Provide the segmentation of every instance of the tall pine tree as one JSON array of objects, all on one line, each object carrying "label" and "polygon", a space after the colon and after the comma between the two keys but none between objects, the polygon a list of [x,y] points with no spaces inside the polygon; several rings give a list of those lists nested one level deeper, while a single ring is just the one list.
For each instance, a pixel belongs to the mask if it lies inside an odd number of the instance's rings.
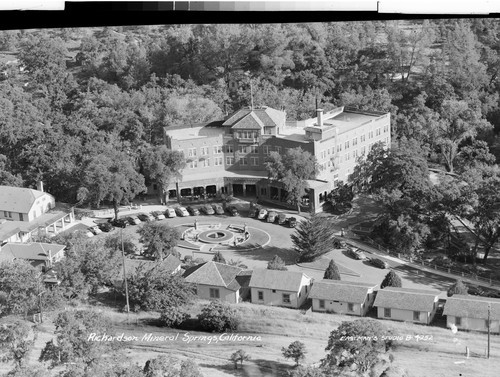
[{"label": "tall pine tree", "polygon": [[299,223],[295,230],[295,234],[291,236],[294,246],[294,250],[299,254],[298,261],[301,262],[309,262],[328,252],[330,248],[330,232],[328,231],[327,220],[316,215],[312,215],[309,219],[304,220]]},{"label": "tall pine tree", "polygon": [[340,273],[338,267],[333,259],[332,259],[329,264],[329,265],[325,271],[324,275],[324,279],[337,280],[341,280]]},{"label": "tall pine tree", "polygon": [[220,251],[216,251],[214,254],[212,261],[220,263],[226,264],[226,260],[225,259],[222,255]]}]

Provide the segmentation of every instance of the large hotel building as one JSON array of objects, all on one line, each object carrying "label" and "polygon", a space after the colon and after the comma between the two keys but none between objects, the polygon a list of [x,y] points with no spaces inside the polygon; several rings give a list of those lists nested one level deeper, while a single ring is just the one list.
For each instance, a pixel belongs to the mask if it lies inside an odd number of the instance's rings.
[{"label": "large hotel building", "polygon": [[[167,201],[225,194],[251,197],[269,201],[282,202],[286,201],[286,194],[279,183],[268,181],[264,163],[267,156],[273,151],[284,153],[287,149],[299,147],[316,157],[320,170],[315,180],[308,181],[309,189],[303,203],[308,203],[313,212],[321,212],[327,195],[340,181],[347,182],[348,177],[353,171],[358,156],[365,155],[375,143],[380,141],[390,146],[390,113],[361,111],[340,107],[328,112],[318,109],[317,117],[301,121],[287,121],[285,112],[267,107],[242,108],[222,121],[205,124],[173,128],[167,126],[164,131],[166,145],[170,149],[184,152],[188,165],[182,173],[182,180],[170,184],[166,191]],[[152,187],[152,192],[156,191],[159,187]]]}]

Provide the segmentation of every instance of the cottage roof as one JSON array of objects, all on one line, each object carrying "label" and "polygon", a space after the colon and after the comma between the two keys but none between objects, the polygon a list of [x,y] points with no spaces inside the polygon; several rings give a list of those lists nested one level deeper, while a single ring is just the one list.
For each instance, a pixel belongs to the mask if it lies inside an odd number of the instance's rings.
[{"label": "cottage roof", "polygon": [[241,268],[216,262],[210,261],[187,270],[184,275],[186,281],[190,283],[215,286],[224,287],[235,292],[237,290],[242,286],[236,281],[236,277],[243,271]]},{"label": "cottage roof", "polygon": [[378,290],[374,304],[373,306],[397,309],[432,312],[432,311],[439,292],[426,290],[421,290],[404,288],[386,287],[386,288]]},{"label": "cottage roof", "polygon": [[330,280],[323,280],[314,282],[309,295],[309,298],[355,303],[363,303],[365,300],[369,290],[373,290],[378,284],[369,283],[344,281]]},{"label": "cottage roof", "polygon": [[6,243],[1,249],[0,253],[5,253],[10,256],[11,254],[15,259],[38,260],[48,260],[49,256],[49,251],[53,257],[54,256],[66,248],[64,245],[44,243]]},{"label": "cottage roof", "polygon": [[28,213],[37,199],[45,195],[51,195],[44,192],[28,188],[15,187],[9,186],[0,186],[0,211],[6,211],[20,213]]},{"label": "cottage roof", "polygon": [[500,320],[500,299],[485,297],[465,295],[454,295],[451,297],[447,297],[443,314],[466,318],[487,319],[488,317],[488,304],[491,304],[490,317],[491,320]]},{"label": "cottage roof", "polygon": [[[125,261],[125,268],[128,278],[132,274],[136,273],[139,268],[144,269],[148,271],[152,269],[156,266],[161,266],[162,270],[173,272],[182,264],[178,258],[171,254],[169,254],[163,261],[159,262],[147,260],[139,259],[130,259],[128,257]],[[123,280],[123,268],[120,268],[117,272],[116,280]]]},{"label": "cottage roof", "polygon": [[252,274],[249,285],[250,287],[255,288],[272,289],[284,291],[298,292],[300,288],[302,279],[306,275],[300,272],[285,271],[262,269],[255,269]]},{"label": "cottage roof", "polygon": [[[228,126],[236,128],[244,128],[245,122],[247,122],[242,120],[249,114],[253,114],[252,116],[258,119],[261,124],[266,127],[275,127],[284,124],[286,116],[285,112],[263,106],[264,107],[247,108],[241,109],[237,111],[230,116],[224,121],[223,126]],[[240,121],[242,126],[240,127]]]}]

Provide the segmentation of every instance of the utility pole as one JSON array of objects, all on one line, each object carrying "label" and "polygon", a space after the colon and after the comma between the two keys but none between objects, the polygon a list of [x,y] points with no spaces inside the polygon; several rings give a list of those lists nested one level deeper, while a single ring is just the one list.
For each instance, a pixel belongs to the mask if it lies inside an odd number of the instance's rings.
[{"label": "utility pole", "polygon": [[487,322],[488,328],[488,334],[487,351],[487,357],[489,360],[490,354],[490,330],[491,324],[490,320],[491,312],[491,303],[488,303],[488,318]]},{"label": "utility pole", "polygon": [[123,232],[123,228],[121,228],[121,246],[123,265],[123,276],[125,288],[126,300],[127,320],[128,325],[129,323],[129,313],[130,311],[129,302],[128,287],[126,274],[125,259],[124,249]]}]

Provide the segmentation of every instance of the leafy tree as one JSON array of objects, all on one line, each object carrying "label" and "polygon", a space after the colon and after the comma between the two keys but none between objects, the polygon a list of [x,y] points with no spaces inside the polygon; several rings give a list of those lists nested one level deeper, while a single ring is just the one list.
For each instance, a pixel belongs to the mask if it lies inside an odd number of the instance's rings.
[{"label": "leafy tree", "polygon": [[140,236],[140,242],[144,244],[145,248],[143,254],[148,257],[157,260],[163,260],[170,254],[177,254],[174,250],[180,237],[179,231],[175,228],[170,227],[169,225],[161,222],[149,222],[142,225],[137,231]]},{"label": "leafy tree", "polygon": [[417,26],[410,31],[402,27],[399,22],[390,22],[386,28],[386,32],[388,41],[387,52],[392,59],[392,64],[393,72],[401,75],[402,82],[406,83],[417,65],[424,71],[429,63],[428,51],[435,38],[433,29],[426,19],[422,24]]},{"label": "leafy tree", "polygon": [[149,181],[158,184],[161,201],[166,202],[166,189],[172,180],[177,179],[181,179],[181,173],[186,165],[186,162],[184,156],[181,152],[167,149],[165,145],[161,145],[145,149],[141,157],[141,164],[142,170],[147,182]]},{"label": "leafy tree", "polygon": [[95,341],[93,336],[102,336],[109,333],[109,324],[107,318],[98,312],[85,310],[80,310],[76,311],[66,311],[59,313],[54,322],[56,328],[55,332],[56,338],[47,342],[40,355],[39,361],[45,361],[49,362],[54,366],[67,363],[80,362],[87,366],[99,360],[106,351],[109,350],[109,342]]},{"label": "leafy tree", "polygon": [[240,349],[241,350],[236,351],[231,355],[230,359],[234,364],[235,369],[238,369],[238,362],[240,363],[241,367],[243,366],[243,362],[246,361],[250,360],[251,356],[247,354],[244,350]]},{"label": "leafy tree", "polygon": [[122,201],[130,201],[138,194],[146,190],[144,183],[144,177],[137,172],[130,158],[126,153],[111,149],[111,148],[105,152],[89,158],[84,164],[83,173],[83,186],[89,191],[89,201],[98,207],[103,200],[108,200],[112,202],[115,213],[115,218],[118,218],[119,207]]},{"label": "leafy tree", "polygon": [[457,156],[459,144],[470,137],[475,137],[478,132],[487,130],[492,128],[491,124],[482,117],[481,111],[473,107],[465,101],[449,100],[445,100],[441,106],[440,111],[441,120],[437,129],[436,142],[439,148],[441,156],[443,157],[446,167],[449,172],[453,172],[455,160]]},{"label": "leafy tree", "polygon": [[342,208],[348,208],[352,207],[352,201],[354,198],[354,194],[352,185],[347,185],[340,181],[337,187],[331,191],[331,198],[330,200],[334,208],[338,210]]},{"label": "leafy tree", "polygon": [[38,297],[42,284],[40,271],[34,267],[28,262],[24,260],[14,260],[12,261],[4,261],[0,263],[0,293],[5,300],[0,300],[0,314],[4,315],[11,314],[22,314],[26,317],[30,311],[38,307]]},{"label": "leafy tree", "polygon": [[167,356],[160,356],[156,358],[148,360],[145,365],[143,371],[144,377],[153,377],[165,375],[171,375],[172,369],[172,365],[174,364],[174,360]]},{"label": "leafy tree", "polygon": [[287,269],[285,265],[285,262],[277,255],[275,255],[272,260],[268,262],[267,269],[272,270],[277,270],[286,271]]},{"label": "leafy tree", "polygon": [[66,252],[66,258],[57,263],[55,267],[61,280],[61,287],[67,290],[66,296],[69,298],[76,297],[86,297],[86,292],[93,295],[97,294],[98,290],[103,287],[111,285],[113,279],[121,267],[121,252],[114,249],[105,248],[103,240],[96,241],[87,239],[80,239]]},{"label": "leafy tree", "polygon": [[[128,284],[129,302],[131,307],[138,307],[144,310],[153,311],[163,311],[168,309],[182,306],[190,302],[193,296],[193,287],[188,283],[178,274],[174,274],[159,262],[155,266],[151,267],[144,264],[139,265],[135,271],[127,280]],[[125,289],[123,285],[116,289],[125,298]]]},{"label": "leafy tree", "polygon": [[447,296],[450,297],[454,295],[455,294],[462,295],[466,295],[468,294],[468,290],[467,286],[463,283],[463,281],[458,279],[448,290],[447,292]]},{"label": "leafy tree", "polygon": [[282,348],[281,350],[283,355],[286,359],[291,359],[295,362],[295,366],[299,366],[300,362],[304,360],[305,358],[306,351],[305,346],[305,344],[299,341],[293,341],[287,348],[283,347]]},{"label": "leafy tree", "polygon": [[114,234],[109,234],[105,236],[104,241],[104,247],[111,250],[122,250],[122,243],[123,245],[123,250],[126,255],[136,255],[138,248],[130,234],[124,234],[116,233]]},{"label": "leafy tree", "polygon": [[223,257],[221,252],[217,250],[214,254],[212,261],[220,263],[226,264],[226,261],[224,257]]},{"label": "leafy tree", "polygon": [[325,219],[313,214],[309,219],[299,222],[295,229],[295,233],[291,236],[294,248],[299,257],[299,261],[311,261],[328,252],[330,247],[329,243],[330,239],[329,229]]},{"label": "leafy tree", "polygon": [[330,260],[329,264],[324,274],[324,279],[339,280],[341,280],[340,273],[338,267],[333,259],[331,260]]},{"label": "leafy tree", "polygon": [[190,315],[185,307],[176,307],[170,306],[172,307],[167,307],[162,310],[160,318],[161,323],[165,326],[171,328],[175,328],[179,326],[188,319],[190,318]]},{"label": "leafy tree", "polygon": [[232,308],[229,304],[216,300],[207,305],[202,308],[201,314],[198,315],[198,319],[202,328],[208,331],[223,332],[227,330],[234,331],[238,330],[239,320],[236,310]]},{"label": "leafy tree", "polygon": [[402,287],[402,282],[400,277],[392,270],[387,273],[380,286],[381,290],[382,289],[386,287]]},{"label": "leafy tree", "polygon": [[36,331],[32,326],[21,320],[15,320],[15,321],[4,323],[0,325],[0,361],[4,363],[13,361],[16,368],[20,368],[24,366],[25,361],[32,349],[37,336]]},{"label": "leafy tree", "polygon": [[22,179],[19,175],[15,175],[13,174],[9,171],[7,157],[1,154],[0,155],[0,185],[12,186],[17,187],[22,187]]},{"label": "leafy tree", "polygon": [[411,256],[415,256],[427,239],[430,233],[430,230],[428,225],[408,215],[400,215],[394,219],[386,216],[380,224],[373,229],[372,234],[376,237],[381,239],[386,245],[395,250],[400,250],[401,252]]},{"label": "leafy tree", "polygon": [[388,332],[384,325],[377,321],[366,319],[362,319],[350,322],[343,321],[338,328],[330,333],[328,344],[325,350],[329,352],[322,362],[322,367],[326,369],[330,374],[341,374],[348,371],[353,372],[360,376],[367,376],[372,368],[383,362],[387,363],[384,357],[391,344],[389,340],[382,340],[382,336],[388,336]]},{"label": "leafy tree", "polygon": [[300,203],[302,198],[306,193],[308,186],[307,180],[314,179],[318,172],[318,166],[314,156],[298,147],[299,148],[289,149],[282,155],[276,152],[271,152],[265,163],[265,166],[268,173],[268,178],[282,183],[287,193],[287,199],[290,204],[296,205],[300,214]]}]

